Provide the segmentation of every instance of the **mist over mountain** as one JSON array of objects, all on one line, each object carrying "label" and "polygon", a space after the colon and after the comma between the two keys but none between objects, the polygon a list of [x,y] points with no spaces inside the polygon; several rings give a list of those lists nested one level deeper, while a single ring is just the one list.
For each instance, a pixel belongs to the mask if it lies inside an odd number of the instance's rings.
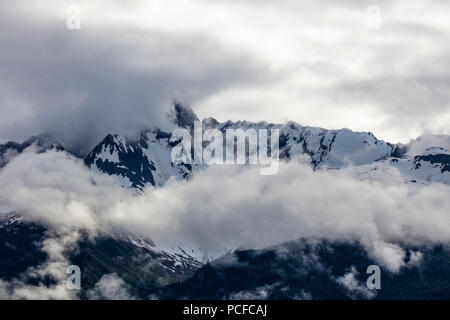
[{"label": "mist over mountain", "polygon": [[83,20],[81,30],[68,30],[66,13],[71,1],[44,1],[29,3],[14,1],[5,2],[0,13],[0,35],[3,43],[0,59],[0,141],[22,141],[46,131],[55,136],[67,150],[85,156],[109,133],[139,137],[139,132],[156,127],[169,131],[165,114],[167,106],[175,99],[195,105],[199,117],[213,116],[220,121],[246,119],[253,122],[267,120],[281,124],[288,119],[315,127],[334,128],[348,127],[354,131],[372,131],[380,139],[393,143],[404,142],[428,133],[449,134],[448,86],[450,82],[448,57],[450,49],[446,42],[450,34],[445,22],[449,4],[444,1],[424,1],[411,5],[409,1],[400,0],[395,3],[383,0],[379,4],[385,24],[377,31],[366,27],[367,6],[346,1],[338,6],[328,0],[297,2],[285,0],[275,6],[267,1],[197,3],[178,0],[176,5],[142,1],[128,7],[120,2],[79,0],[77,4],[82,10]]},{"label": "mist over mountain", "polygon": [[[422,298],[432,291],[433,298],[446,298],[450,291],[442,281],[446,277],[432,265],[437,258],[444,265],[450,262],[447,247],[450,240],[448,191],[450,187],[450,156],[447,136],[424,136],[405,145],[381,141],[369,132],[354,132],[348,129],[332,130],[303,126],[294,122],[276,124],[264,122],[232,121],[220,122],[212,118],[202,119],[203,126],[217,129],[225,134],[227,129],[249,129],[276,128],[280,130],[280,172],[273,176],[261,177],[257,166],[201,166],[171,163],[171,152],[176,143],[170,140],[171,133],[157,128],[143,130],[138,139],[115,133],[108,134],[83,158],[68,152],[55,136],[44,135],[32,138],[22,143],[9,142],[0,146],[0,185],[2,221],[0,231],[3,241],[0,253],[6,259],[0,272],[2,294],[8,298],[112,298],[110,283],[119,298],[259,298],[263,299],[388,298]],[[64,290],[62,267],[74,263],[87,270],[82,279],[86,286],[77,294]],[[368,292],[363,283],[365,266],[376,263],[382,268],[387,290],[380,293]],[[177,103],[169,114],[174,128],[190,128],[198,118],[190,108]],[[320,241],[312,248],[300,239]],[[420,282],[410,283],[419,273],[424,275]],[[247,280],[242,280],[240,274],[249,274]],[[126,262],[135,261],[132,268]],[[279,252],[284,252],[280,261]]]},{"label": "mist over mountain", "polygon": [[450,299],[450,39],[449,0],[379,0],[375,2],[318,0],[238,1],[173,0],[169,1],[53,0],[25,1],[2,1],[0,11],[0,300],[119,299],[227,299],[301,299]]}]

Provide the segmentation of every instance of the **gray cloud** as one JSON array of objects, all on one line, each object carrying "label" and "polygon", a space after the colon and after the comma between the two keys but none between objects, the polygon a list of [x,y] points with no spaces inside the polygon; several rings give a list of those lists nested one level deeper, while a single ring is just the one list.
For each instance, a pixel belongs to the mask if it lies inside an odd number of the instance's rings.
[{"label": "gray cloud", "polygon": [[[407,1],[347,1],[337,4],[331,1],[283,1],[276,4],[265,2],[257,8],[249,1],[241,5],[247,14],[254,16],[253,35],[253,45],[258,48],[267,44],[267,51],[274,55],[269,61],[279,73],[279,77],[264,88],[250,84],[235,90],[227,90],[199,105],[200,111],[203,106],[219,110],[219,118],[224,119],[227,114],[225,106],[231,106],[228,112],[234,118],[295,120],[303,124],[331,128],[347,127],[356,130],[374,132],[378,137],[393,142],[404,142],[424,133],[449,133],[448,124],[450,120],[449,96],[447,88],[450,83],[449,45],[450,27],[442,12],[450,10],[446,1],[421,1],[413,4]],[[381,11],[381,30],[369,30],[366,26],[367,17],[366,10],[369,5],[377,5]],[[270,16],[264,16],[268,8],[273,12]],[[265,18],[272,23],[264,25]],[[255,9],[253,13],[249,13],[251,7]]]},{"label": "gray cloud", "polygon": [[[447,133],[450,116],[448,87],[450,79],[449,44],[450,25],[444,13],[450,9],[447,1],[423,1],[412,4],[408,1],[344,1],[337,4],[332,1],[258,1],[204,1],[188,2],[179,0],[174,3],[138,1],[131,6],[122,2],[99,1],[95,3],[83,0],[76,1],[83,11],[81,31],[70,31],[65,28],[66,9],[73,1],[33,3],[11,2],[3,5],[0,14],[0,34],[2,41],[0,56],[0,142],[8,139],[23,140],[34,134],[51,131],[72,148],[85,152],[109,131],[131,135],[140,129],[156,126],[168,126],[165,115],[174,98],[192,104],[201,117],[214,116],[221,120],[231,119],[264,120],[275,122],[294,120],[306,125],[334,128],[348,127],[355,130],[372,131],[380,138],[394,142],[404,142],[424,133]],[[366,8],[373,3],[381,8],[381,29],[376,31],[366,28]]]},{"label": "gray cloud", "polygon": [[167,127],[166,113],[175,98],[188,102],[194,102],[222,88],[248,80],[258,73],[257,63],[243,53],[225,47],[218,40],[200,32],[175,33],[167,31],[141,29],[126,22],[122,25],[88,26],[78,31],[66,30],[64,19],[56,19],[50,10],[41,14],[28,14],[20,5],[7,4],[0,15],[0,36],[2,40],[2,48],[0,52],[0,67],[2,71],[0,78],[0,136],[19,140],[44,132],[53,133],[72,149],[80,149],[85,152],[108,133],[117,132],[131,135],[142,129],[158,126]]}]

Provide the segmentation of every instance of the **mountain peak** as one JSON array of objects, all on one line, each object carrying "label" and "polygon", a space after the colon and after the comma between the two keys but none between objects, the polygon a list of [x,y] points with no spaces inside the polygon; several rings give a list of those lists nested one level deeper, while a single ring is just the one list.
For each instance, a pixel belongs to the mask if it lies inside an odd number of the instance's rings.
[{"label": "mountain peak", "polygon": [[186,128],[190,129],[193,128],[194,124],[195,121],[199,121],[199,119],[192,109],[192,108],[179,102],[175,102],[173,106],[173,108],[169,113],[169,117],[173,117],[172,120],[178,127]]}]

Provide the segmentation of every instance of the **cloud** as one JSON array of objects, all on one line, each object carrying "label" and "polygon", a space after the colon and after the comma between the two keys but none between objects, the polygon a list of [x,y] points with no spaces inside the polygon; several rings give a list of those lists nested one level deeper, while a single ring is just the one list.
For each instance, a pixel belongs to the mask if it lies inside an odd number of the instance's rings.
[{"label": "cloud", "polygon": [[[238,43],[255,52],[263,52],[272,71],[278,75],[264,84],[253,84],[224,90],[209,98],[198,106],[201,116],[216,110],[217,117],[223,120],[228,117],[258,120],[295,120],[305,125],[333,128],[349,127],[354,130],[371,131],[381,138],[393,142],[404,142],[423,133],[449,133],[447,124],[450,117],[448,86],[450,69],[447,57],[450,50],[447,40],[450,30],[441,10],[449,10],[446,1],[422,1],[413,5],[408,1],[346,2],[337,4],[330,1],[283,1],[276,4],[265,2],[255,5],[249,1],[227,8],[229,12],[240,11],[233,16],[243,35],[237,38]],[[381,30],[371,30],[366,27],[368,6],[376,4],[381,10]],[[244,17],[253,22],[244,26]]]},{"label": "cloud", "polygon": [[269,296],[272,290],[277,284],[273,284],[271,285],[267,285],[255,288],[254,290],[247,290],[238,292],[234,292],[230,294],[229,299],[232,300],[266,300]]},{"label": "cloud", "polygon": [[255,2],[251,1],[138,1],[129,7],[120,2],[79,0],[76,4],[82,9],[82,29],[77,31],[66,30],[67,9],[74,1],[47,1],[33,3],[9,2],[3,6],[0,15],[0,35],[3,39],[0,55],[0,140],[23,140],[36,133],[54,132],[69,148],[85,153],[107,133],[123,133],[131,135],[144,128],[168,125],[164,116],[170,103],[175,99],[190,103],[201,117],[213,116],[221,120],[268,120],[274,122],[294,120],[306,125],[334,128],[348,127],[355,130],[372,131],[380,138],[394,142],[405,142],[423,133],[448,133],[450,65],[447,58],[450,52],[448,41],[450,29],[446,15],[450,5],[447,1],[423,1],[413,4],[408,1],[377,1],[381,14],[381,30],[371,30],[366,27],[368,2],[304,1]]},{"label": "cloud", "polygon": [[371,290],[366,287],[365,284],[361,284],[357,278],[359,275],[359,273],[353,265],[350,271],[344,275],[336,279],[337,282],[345,288],[345,289],[349,291],[350,296],[355,299],[362,296],[363,298],[370,299],[374,298],[376,294]]},{"label": "cloud", "polygon": [[427,149],[432,148],[444,148],[438,152],[443,153],[450,152],[450,136],[446,135],[424,135],[416,139],[411,140],[408,144],[408,153],[411,155],[416,155],[423,154]]},{"label": "cloud", "polygon": [[[188,103],[197,101],[217,90],[249,80],[261,72],[257,60],[249,57],[244,52],[225,47],[220,41],[203,32],[198,31],[174,32],[152,28],[142,28],[125,19],[119,24],[104,19],[108,12],[112,13],[120,9],[106,1],[91,8],[88,1],[80,1],[79,6],[84,9],[82,17],[86,20],[81,30],[71,31],[66,28],[65,16],[59,16],[69,5],[63,1],[59,3],[44,1],[38,4],[20,4],[13,2],[5,5],[0,16],[0,35],[3,40],[0,62],[2,73],[0,77],[0,136],[4,139],[24,140],[32,135],[47,132],[51,133],[71,150],[86,153],[108,133],[120,133],[134,135],[141,130],[157,126],[165,128],[169,125],[165,115],[174,99],[182,100]],[[98,10],[105,11],[105,15],[90,22],[91,15],[98,14]]]},{"label": "cloud", "polygon": [[96,215],[106,208],[108,202],[120,201],[120,197],[125,196],[125,192],[116,184],[116,180],[107,176],[94,175],[95,181],[92,175],[84,166],[82,161],[63,152],[48,152],[41,154],[36,154],[32,148],[12,159],[0,172],[3,195],[2,200],[6,208],[19,214],[26,213],[28,218],[34,221],[38,221],[53,229],[59,230],[63,225],[68,232],[82,230],[93,236],[99,231],[100,223]]},{"label": "cloud", "polygon": [[418,243],[429,241],[449,241],[449,221],[446,215],[450,205],[446,195],[450,191],[448,186],[437,184],[416,190],[404,184],[399,174],[397,180],[388,171],[372,181],[359,181],[338,172],[314,172],[306,165],[293,162],[281,166],[279,174],[269,178],[261,177],[256,170],[245,170],[229,167],[211,168],[204,172],[199,172],[190,182],[170,183],[164,188],[156,191],[150,190],[132,201],[117,203],[110,211],[110,219],[134,232],[149,232],[156,243],[163,244],[174,240],[174,235],[180,243],[194,243],[206,252],[215,252],[237,247],[263,247],[302,237],[315,237],[333,240],[361,240],[372,256],[393,271],[402,266],[404,253],[399,245],[406,243]]},{"label": "cloud", "polygon": [[139,195],[121,187],[114,178],[93,173],[83,166],[82,162],[61,152],[50,151],[39,154],[26,152],[16,157],[0,171],[0,201],[10,210],[42,224],[70,238],[82,231],[92,236],[119,231],[150,238],[161,248],[170,248],[175,244],[199,249],[206,257],[216,257],[234,248],[262,248],[303,237],[347,241],[359,241],[364,245],[370,256],[393,272],[405,265],[405,253],[402,246],[429,243],[445,243],[450,241],[450,219],[446,213],[450,211],[449,186],[437,183],[422,187],[404,185],[401,176],[382,171],[375,173],[378,177],[368,181],[360,181],[349,175],[348,171],[312,171],[308,165],[293,161],[281,165],[279,174],[272,176],[260,176],[258,168],[244,168],[236,166],[220,166],[197,172],[190,181],[171,181],[162,189],[149,188]]},{"label": "cloud", "polygon": [[135,299],[129,292],[126,283],[116,274],[108,274],[103,276],[96,284],[94,289],[90,290],[87,294],[89,299],[100,300],[131,300]]},{"label": "cloud", "polygon": [[[67,232],[63,226],[59,232],[53,230],[46,235],[46,237],[40,245],[40,250],[47,255],[47,260],[39,266],[31,267],[21,274],[9,281],[4,281],[0,279],[0,299],[5,299],[20,300],[24,299],[35,300],[48,300],[55,299],[60,300],[77,299],[76,292],[66,289],[66,282],[67,276],[65,272],[69,264],[65,251],[75,247],[80,239],[80,235],[77,231]],[[32,284],[28,281],[31,279],[38,283]],[[50,279],[50,283],[46,281]]]}]

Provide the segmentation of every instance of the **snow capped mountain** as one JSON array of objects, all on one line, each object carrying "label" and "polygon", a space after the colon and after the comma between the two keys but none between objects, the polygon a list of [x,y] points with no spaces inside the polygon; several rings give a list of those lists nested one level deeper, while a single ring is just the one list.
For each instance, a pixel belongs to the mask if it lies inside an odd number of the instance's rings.
[{"label": "snow capped mountain", "polygon": [[[394,144],[377,139],[371,132],[354,132],[348,129],[332,130],[303,126],[293,122],[281,125],[262,122],[256,123],[245,121],[228,121],[220,123],[215,118],[207,118],[202,121],[203,129],[215,128],[221,131],[225,137],[227,129],[241,129],[245,131],[251,129],[280,129],[280,135],[279,146],[281,159],[290,160],[302,155],[308,155],[311,160],[311,165],[315,170],[324,169],[340,169],[348,167],[355,167],[362,177],[367,177],[369,172],[386,167],[398,169],[406,181],[427,183],[431,182],[450,183],[449,162],[449,152],[445,148],[432,145],[418,153],[417,140],[408,145]],[[179,180],[184,179],[200,166],[186,164],[174,164],[171,160],[171,149],[179,142],[170,142],[171,134],[157,129],[142,132],[138,140],[133,140],[121,135],[109,135],[86,157],[85,162],[91,169],[117,176],[123,186],[141,189],[149,185],[160,187],[171,177]],[[178,127],[192,130],[194,122],[198,119],[190,108],[176,104],[174,112],[174,122]],[[421,144],[432,144],[431,140]]]},{"label": "snow capped mountain", "polygon": [[[362,165],[372,163],[378,160],[384,159],[390,156],[397,150],[397,146],[377,139],[371,132],[354,132],[348,129],[334,130],[302,126],[294,122],[290,122],[284,125],[265,123],[252,123],[245,121],[233,122],[229,121],[224,123],[218,123],[214,126],[224,132],[228,129],[233,128],[240,128],[244,130],[251,129],[269,129],[276,128],[280,130],[280,157],[286,159],[290,159],[302,154],[308,154],[311,158],[311,164],[314,168],[327,167],[333,169],[337,169],[351,165]],[[216,119],[209,118],[203,121],[209,124],[216,122]]]},{"label": "snow capped mountain", "polygon": [[131,235],[112,235],[113,239],[125,241],[137,247],[142,248],[156,255],[159,259],[161,264],[173,272],[182,273],[187,271],[185,270],[195,270],[203,265],[202,261],[203,261],[202,257],[196,256],[194,250],[190,250],[189,252],[180,246],[168,249],[166,248],[162,249],[157,247],[151,240],[147,239],[138,238]]},{"label": "snow capped mountain", "polygon": [[433,148],[421,154],[413,156],[405,156],[401,158],[392,157],[366,166],[356,167],[355,169],[359,171],[361,178],[368,178],[372,172],[379,170],[388,170],[393,168],[397,169],[404,178],[406,183],[430,184],[428,183],[435,182],[442,183],[450,185],[450,155],[445,153],[434,153],[431,151],[436,151],[441,148]]},{"label": "snow capped mountain", "polygon": [[[118,135],[108,135],[85,159],[86,165],[103,173],[117,176],[123,186],[141,189],[149,185],[160,187],[172,176],[183,180],[190,172],[190,165],[172,165],[170,159],[171,144],[169,141],[170,135],[164,133],[159,130],[144,131],[137,142]],[[111,239],[129,243],[132,247],[142,248],[145,252],[149,252],[158,258],[159,264],[166,269],[177,274],[196,269],[202,265],[202,260],[197,251],[188,251],[181,247],[162,249],[156,247],[150,240],[138,239],[130,235],[111,235]],[[8,163],[11,158],[29,148],[35,147],[34,151],[39,153],[49,150],[64,151],[62,145],[48,135],[33,137],[22,143],[10,142],[4,145],[0,145],[0,168]],[[23,217],[9,212],[9,209],[0,205],[0,229],[9,226],[16,226],[23,221]]]},{"label": "snow capped mountain", "polygon": [[183,164],[177,165],[172,163],[170,156],[173,143],[169,142],[170,135],[159,130],[150,130],[142,133],[137,141],[132,141],[124,136],[116,135],[109,135],[99,144],[94,149],[85,159],[86,165],[91,168],[107,174],[120,176],[123,186],[141,189],[148,185],[160,187],[171,177],[184,180],[191,171],[191,166]]},{"label": "snow capped mountain", "polygon": [[413,142],[406,145],[398,146],[396,150],[389,157],[364,165],[357,166],[350,168],[357,178],[367,180],[373,180],[373,173],[392,170],[397,170],[400,175],[404,178],[405,183],[412,183],[420,185],[426,185],[435,182],[450,185],[450,153],[447,149],[440,147],[431,147],[420,149],[414,149]]},{"label": "snow capped mountain", "polygon": [[[203,129],[217,128],[225,137],[228,129],[256,130],[279,129],[280,158],[284,161],[296,161],[298,157],[309,158],[313,170],[335,170],[352,175],[358,179],[376,179],[377,172],[393,170],[403,178],[406,183],[421,186],[436,182],[450,185],[450,136],[430,136],[412,141],[408,144],[393,144],[377,139],[371,132],[354,132],[348,129],[332,130],[303,126],[297,123],[276,124],[263,122],[233,121],[220,122],[213,118],[202,119]],[[197,277],[183,285],[173,285],[164,293],[159,292],[163,297],[176,298],[182,297],[181,293],[193,298],[216,297],[207,292],[189,289],[193,280],[202,285],[204,280],[213,279],[216,283],[213,291],[223,286],[221,278],[207,273],[212,268],[199,248],[192,248],[185,243],[179,243],[168,248],[162,248],[148,239],[143,239],[130,234],[106,234],[92,241],[82,240],[79,252],[70,257],[74,263],[92,271],[90,280],[93,287],[102,274],[116,272],[126,277],[138,287],[158,279],[167,284],[184,280],[198,270]],[[180,142],[171,140],[171,133],[156,129],[143,131],[136,139],[117,134],[109,134],[84,158],[84,163],[91,170],[116,177],[121,185],[138,191],[150,187],[162,188],[169,179],[183,180],[207,165],[174,164],[171,159],[172,150]],[[45,228],[25,221],[19,214],[2,214],[11,211],[0,203],[0,236],[4,244],[0,246],[0,255],[13,257],[0,270],[0,278],[5,275],[12,277],[28,267],[37,265],[46,259],[36,244],[45,236]],[[64,151],[64,147],[49,135],[33,137],[22,143],[9,142],[0,146],[0,170],[15,156],[28,149],[33,152],[45,152],[49,150]],[[250,276],[256,273],[255,288],[274,285],[260,280],[258,274],[277,275],[278,268],[268,269],[260,264],[277,262],[270,253],[259,256],[259,251],[243,253],[251,266],[238,272],[233,268],[212,266],[214,270],[225,275],[224,279],[233,279],[246,271]],[[173,114],[175,127],[194,131],[194,122],[198,119],[191,109],[177,103]],[[274,297],[283,297],[284,289],[292,280],[288,269],[286,279],[281,279],[280,291],[274,290]],[[327,285],[336,290],[337,280],[346,275],[345,269],[333,275]],[[336,247],[346,254],[362,248],[354,246],[350,248]],[[236,291],[249,289],[245,287],[230,287],[227,294],[232,295]],[[360,261],[374,263],[367,256],[359,256]],[[322,258],[334,261],[335,257],[324,253]],[[338,297],[346,297],[341,288]],[[442,255],[448,260],[449,255],[446,250]],[[303,286],[303,282],[289,290]],[[296,259],[298,255],[295,250],[292,255]],[[427,252],[432,258],[437,254]],[[152,291],[151,284],[146,290]],[[102,257],[102,261],[92,257]],[[281,267],[287,265],[282,260]],[[24,255],[23,262],[18,258]],[[19,260],[20,266],[14,265]]]},{"label": "snow capped mountain", "polygon": [[[370,132],[354,132],[348,129],[332,130],[303,126],[297,123],[275,124],[264,122],[233,121],[219,122],[213,118],[202,119],[203,129],[216,128],[225,136],[228,129],[255,129],[280,129],[280,159],[289,160],[302,155],[309,155],[312,167],[316,170],[325,169],[339,169],[351,167],[364,179],[370,176],[372,171],[396,168],[407,182],[427,184],[431,182],[450,184],[450,136],[425,136],[412,141],[407,145],[389,143],[378,139]],[[138,138],[132,139],[116,134],[109,134],[88,154],[84,161],[87,166],[95,171],[116,176],[122,186],[141,190],[147,186],[162,187],[170,177],[182,181],[203,165],[177,164],[172,163],[171,158],[172,149],[180,141],[170,142],[171,134],[158,129],[143,131]],[[33,146],[38,153],[53,149],[61,152],[65,148],[50,135],[41,135],[29,139],[22,143],[10,142],[0,146],[0,168],[4,166],[11,158]],[[193,110],[176,102],[171,116],[176,127],[191,130],[198,119]]]},{"label": "snow capped mountain", "polygon": [[[309,155],[313,169],[340,169],[353,166],[362,178],[367,178],[373,171],[390,168],[395,168],[400,172],[407,182],[424,183],[436,182],[450,184],[450,156],[449,147],[450,136],[427,136],[412,141],[407,145],[393,144],[379,140],[371,132],[354,132],[348,129],[332,130],[303,126],[293,122],[282,125],[263,122],[255,123],[244,121],[228,121],[220,123],[213,118],[207,118],[202,121],[204,129],[217,128],[225,135],[227,129],[271,129],[276,128],[280,130],[280,159],[289,160],[302,155]],[[147,186],[161,187],[172,177],[178,180],[185,179],[201,165],[175,164],[171,161],[172,148],[179,143],[170,141],[171,134],[157,129],[143,131],[137,139],[131,139],[121,135],[107,135],[88,155],[84,160],[86,165],[93,170],[115,176],[119,179],[119,183],[124,186],[141,190]],[[28,139],[22,143],[10,142],[0,146],[0,168],[4,166],[11,158],[29,148],[34,146],[36,153],[51,150],[63,151],[64,147],[51,135],[41,135]],[[174,115],[174,122],[178,127],[191,129],[197,118],[191,109],[177,104]]]}]

